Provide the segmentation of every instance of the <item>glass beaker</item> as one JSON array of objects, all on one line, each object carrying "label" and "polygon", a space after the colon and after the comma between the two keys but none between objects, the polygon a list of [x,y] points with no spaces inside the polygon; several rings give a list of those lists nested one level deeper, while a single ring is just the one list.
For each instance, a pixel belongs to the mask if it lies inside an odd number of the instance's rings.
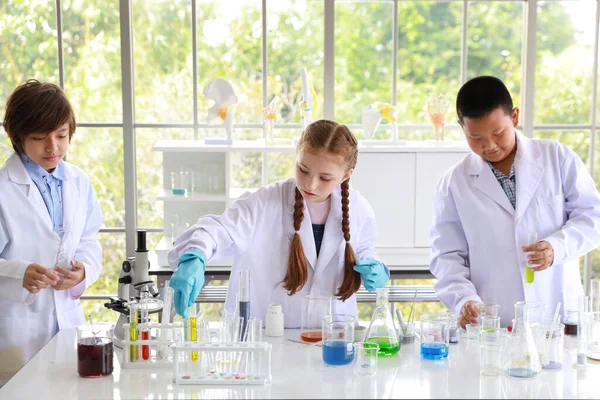
[{"label": "glass beaker", "polygon": [[551,332],[552,324],[552,320],[546,320],[542,323],[536,324],[533,327],[534,335],[543,369],[558,369],[562,368],[564,357],[564,325],[558,322]]},{"label": "glass beaker", "polygon": [[378,356],[391,356],[397,354],[400,349],[400,345],[394,324],[388,300],[389,288],[377,288],[376,291],[377,294],[376,307],[372,315],[369,327],[366,334],[365,345],[373,344],[377,344],[379,348]]},{"label": "glass beaker", "polygon": [[525,306],[528,310],[528,318],[530,324],[538,323],[542,323],[546,318],[545,311],[545,307],[544,303],[537,301],[519,301],[514,306],[521,305]]},{"label": "glass beaker", "polygon": [[302,298],[301,331],[301,339],[302,341],[314,343],[322,340],[322,324],[323,318],[332,314],[331,296],[317,296],[307,295]]},{"label": "glass beaker", "polygon": [[596,311],[597,312],[589,312],[587,316],[587,358],[596,361],[600,361],[600,312]]},{"label": "glass beaker", "polygon": [[374,343],[369,344],[361,343],[354,344],[356,355],[356,361],[354,367],[354,371],[356,375],[366,377],[375,375],[377,371],[377,361],[379,349],[378,345]]},{"label": "glass beaker", "polygon": [[536,376],[540,373],[542,368],[530,321],[530,312],[536,313],[537,311],[534,305],[528,306],[526,302],[519,302],[515,304],[515,323],[507,341],[507,348],[505,354],[505,369],[510,376],[522,378],[531,378]]},{"label": "glass beaker", "polygon": [[82,377],[100,377],[112,374],[113,370],[113,335],[114,325],[109,323],[97,323],[89,324],[88,323],[77,326],[77,342],[78,374]]},{"label": "glass beaker", "polygon": [[477,324],[473,324],[469,323],[471,324],[466,324],[465,327],[468,339],[477,339],[481,330],[481,325]]},{"label": "glass beaker", "polygon": [[477,320],[480,325],[481,323],[481,318],[484,316],[498,316],[500,305],[495,303],[486,303],[488,304],[479,303],[476,307],[478,314]]},{"label": "glass beaker", "polygon": [[322,354],[323,360],[326,364],[335,366],[348,364],[352,362],[354,358],[354,323],[355,319],[353,316],[342,314],[326,315],[322,321],[322,335],[323,341]]},{"label": "glass beaker", "polygon": [[449,343],[454,344],[458,343],[460,334],[459,335],[458,319],[456,314],[452,313],[447,313],[447,325],[448,329]]},{"label": "glass beaker", "polygon": [[488,315],[485,315],[481,317],[481,327],[482,331],[492,331],[496,330],[500,328],[500,323],[501,317]]},{"label": "glass beaker", "polygon": [[499,375],[502,369],[502,353],[506,343],[508,332],[504,330],[487,331],[483,330],[480,334],[481,345],[480,348],[480,372],[482,375],[493,376]]},{"label": "glass beaker", "polygon": [[183,166],[179,172],[170,172],[171,178],[171,190],[173,195],[182,196],[187,195],[188,189],[187,190],[188,184],[188,172],[183,169]]},{"label": "glass beaker", "polygon": [[426,314],[421,316],[420,320],[421,328],[421,342],[420,353],[422,358],[429,360],[437,360],[446,359],[448,356],[448,350],[449,338],[447,326],[447,321],[445,316],[437,314]]}]

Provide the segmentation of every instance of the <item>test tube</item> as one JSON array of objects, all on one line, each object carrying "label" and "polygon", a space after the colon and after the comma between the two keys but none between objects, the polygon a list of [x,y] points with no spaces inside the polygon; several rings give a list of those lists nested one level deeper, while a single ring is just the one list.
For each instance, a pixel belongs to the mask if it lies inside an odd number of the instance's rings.
[{"label": "test tube", "polygon": [[[527,265],[526,268],[525,279],[527,283],[533,283],[534,281],[535,275],[533,270],[532,270],[530,265]],[[533,232],[530,236],[529,245],[531,245],[537,243],[538,239],[538,237],[537,232]]]},{"label": "test tube", "polygon": [[[184,341],[197,342],[197,310],[195,302],[193,305],[189,307],[188,312],[188,318],[184,320]],[[192,351],[192,362],[198,362],[198,351]]]},{"label": "test tube", "polygon": [[[140,314],[141,328],[140,328],[142,340],[149,340],[149,326],[148,328],[149,321],[148,302],[150,296],[148,292],[144,291],[141,293],[140,308],[141,312]],[[150,356],[150,346],[147,344],[142,344],[142,358],[145,360],[149,360]]]},{"label": "test tube", "polygon": [[579,299],[578,309],[579,315],[579,323],[577,335],[578,339],[577,356],[577,360],[575,366],[580,367],[585,367],[587,364],[587,338],[588,318],[589,296],[580,296]]},{"label": "test tube", "polygon": [[250,270],[241,270],[239,274],[239,316],[243,319],[242,322],[241,340],[245,340],[247,325],[250,315]]},{"label": "test tube", "polygon": [[[138,340],[138,336],[138,325],[137,327],[138,319],[138,308],[136,303],[130,303],[129,306],[129,340],[133,342]],[[138,358],[138,345],[130,345],[130,362],[135,362]]]}]

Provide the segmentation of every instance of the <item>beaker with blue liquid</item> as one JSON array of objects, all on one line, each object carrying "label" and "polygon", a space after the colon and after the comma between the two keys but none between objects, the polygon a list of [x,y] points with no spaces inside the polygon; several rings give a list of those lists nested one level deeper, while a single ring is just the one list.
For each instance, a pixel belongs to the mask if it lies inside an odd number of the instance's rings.
[{"label": "beaker with blue liquid", "polygon": [[322,353],[323,361],[328,365],[337,366],[350,364],[354,359],[354,327],[355,319],[353,316],[342,314],[332,314],[324,317],[322,321],[322,334],[323,342]]},{"label": "beaker with blue liquid", "polygon": [[421,343],[420,354],[423,359],[432,360],[440,360],[448,358],[449,348],[449,334],[447,320],[446,316],[438,314],[426,314],[421,316],[420,320],[421,328]]},{"label": "beaker with blue liquid", "polygon": [[323,317],[323,362],[328,365],[343,365],[350,364],[354,359],[354,316],[343,314],[334,314]]}]

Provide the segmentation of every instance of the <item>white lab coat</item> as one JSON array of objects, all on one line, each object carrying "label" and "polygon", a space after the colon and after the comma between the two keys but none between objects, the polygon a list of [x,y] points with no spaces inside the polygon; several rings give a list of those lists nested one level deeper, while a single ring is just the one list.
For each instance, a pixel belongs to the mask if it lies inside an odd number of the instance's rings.
[{"label": "white lab coat", "polygon": [[[232,267],[225,308],[234,309],[239,283],[239,270],[250,269],[251,303],[250,315],[264,321],[268,304],[279,303],[283,306],[285,328],[299,328],[301,321],[301,297],[308,294],[317,296],[327,295],[334,296],[343,280],[343,267],[345,243],[342,230],[341,191],[339,185],[331,195],[331,209],[326,222],[324,235],[318,259],[308,208],[304,207],[304,219],[299,230],[308,263],[308,279],[303,289],[289,297],[281,284],[287,270],[290,244],[294,234],[293,217],[296,184],[293,178],[261,188],[253,194],[243,196],[221,215],[204,216],[177,239],[175,248],[169,252],[169,262],[172,268],[176,269],[179,257],[190,248],[200,248],[211,261],[227,256],[235,256]],[[355,189],[350,189],[350,224],[351,242],[358,259],[376,258],[374,243],[376,233],[374,213],[367,201]],[[358,319],[356,299],[354,295],[343,303],[333,296],[333,313],[351,314]]]},{"label": "white lab coat", "polygon": [[83,262],[86,276],[83,282],[71,289],[58,291],[51,287],[44,289],[34,295],[22,287],[25,270],[32,263],[37,263],[45,267],[54,268],[56,261],[60,238],[54,233],[52,221],[39,190],[29,176],[18,154],[13,154],[0,169],[0,385],[9,378],[52,338],[56,331],[57,323],[60,329],[74,327],[85,321],[79,297],[83,291],[97,280],[101,270],[102,250],[96,235],[102,223],[102,215],[94,190],[88,177],[78,168],[65,162],[65,180],[63,184],[63,227],[73,233],[67,250],[72,259]]},{"label": "white lab coat", "polygon": [[[583,292],[578,263],[578,258],[600,245],[600,196],[587,169],[578,156],[566,146],[556,141],[531,139],[517,132],[517,151],[514,162],[516,185],[516,210],[512,205],[487,163],[475,153],[469,154],[444,174],[437,186],[433,204],[433,222],[430,233],[431,254],[430,269],[438,281],[435,287],[437,295],[448,308],[458,313],[466,301],[473,300],[500,304],[501,325],[508,326],[514,316],[514,304],[518,301],[542,301],[546,307],[546,314],[552,316],[558,302],[562,302],[562,310],[577,308],[577,299]],[[524,278],[527,255],[520,246],[527,245],[532,232],[538,232],[538,240],[547,240],[554,248],[554,264],[546,270],[535,273],[534,283],[526,283]]]}]

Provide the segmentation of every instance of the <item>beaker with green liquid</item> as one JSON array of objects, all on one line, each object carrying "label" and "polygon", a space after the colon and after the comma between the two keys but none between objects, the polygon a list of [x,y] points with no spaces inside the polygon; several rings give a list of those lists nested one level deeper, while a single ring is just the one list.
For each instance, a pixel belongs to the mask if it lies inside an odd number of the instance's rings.
[{"label": "beaker with green liquid", "polygon": [[376,288],[377,296],[377,300],[376,307],[373,313],[369,327],[365,336],[364,347],[366,348],[371,344],[375,344],[379,346],[378,356],[392,356],[398,353],[400,349],[400,344],[398,340],[398,335],[393,320],[388,298],[389,292],[389,288]]}]

